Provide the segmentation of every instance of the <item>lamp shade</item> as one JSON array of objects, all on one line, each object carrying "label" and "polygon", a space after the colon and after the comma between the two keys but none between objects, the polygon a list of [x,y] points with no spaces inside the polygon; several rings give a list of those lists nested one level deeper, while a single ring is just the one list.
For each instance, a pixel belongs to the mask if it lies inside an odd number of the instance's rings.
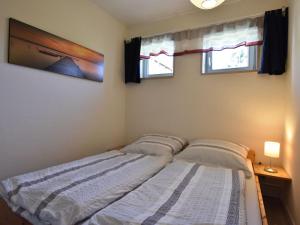
[{"label": "lamp shade", "polygon": [[281,143],[268,141],[264,143],[264,155],[272,158],[279,158],[280,154],[280,144]]},{"label": "lamp shade", "polygon": [[190,0],[192,4],[193,4],[197,7],[203,9],[211,9],[216,7],[223,3],[226,0]]}]

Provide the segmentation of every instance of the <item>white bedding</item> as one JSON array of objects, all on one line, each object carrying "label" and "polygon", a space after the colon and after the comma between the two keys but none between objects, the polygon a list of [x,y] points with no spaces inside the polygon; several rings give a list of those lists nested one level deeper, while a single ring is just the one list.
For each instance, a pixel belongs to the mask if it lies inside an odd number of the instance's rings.
[{"label": "white bedding", "polygon": [[120,198],[125,194],[135,188],[160,170],[168,163],[168,159],[164,157],[158,157],[139,154],[128,154],[117,151],[111,151],[99,155],[86,158],[76,161],[15,177],[5,180],[0,183],[0,194],[12,209],[30,221],[34,225],[46,224],[57,225],[67,225],[74,224],[92,215],[112,202]]},{"label": "white bedding", "polygon": [[175,156],[176,159],[181,159],[186,161],[198,163],[202,165],[212,166],[217,167],[222,167],[229,168],[237,170],[243,170],[245,173],[247,178],[251,177],[251,173],[249,170],[246,162],[249,149],[242,145],[227,141],[210,139],[198,139],[193,141],[180,153]]},{"label": "white bedding", "polygon": [[161,171],[155,176],[144,183],[138,188],[131,192],[120,200],[113,203],[97,213],[84,223],[84,225],[140,225],[196,225],[223,225],[246,225],[245,188],[245,177],[244,172],[230,169],[203,166],[195,163],[191,163],[180,160],[176,160]]},{"label": "white bedding", "polygon": [[174,136],[159,134],[147,134],[139,138],[131,144],[128,145],[121,149],[121,151],[129,153],[137,153],[151,155],[166,155],[171,157],[172,159],[172,156],[180,151],[187,145],[187,141],[183,138]]},{"label": "white bedding", "polygon": [[[59,176],[64,177],[75,176],[69,181],[59,178],[54,182],[52,187],[48,182],[54,178],[49,177],[49,181],[45,179],[45,188],[43,195],[48,195],[54,186],[64,186],[59,181],[70,182],[72,179],[81,177],[80,170],[85,168],[82,172],[84,173],[93,171],[94,163],[103,159],[107,159],[100,163],[101,167],[95,167],[97,171],[109,170],[121,163],[137,159],[142,156],[137,154],[126,154],[126,158],[118,151],[113,151],[96,156],[90,157],[77,161],[16,177],[7,180],[1,183],[0,188],[0,192],[3,197],[13,209],[29,220],[32,224],[72,224],[83,221],[87,224],[137,224],[133,222],[123,221],[119,223],[116,218],[110,218],[106,221],[107,217],[103,217],[107,211],[124,199],[119,199],[141,184],[160,170],[168,162],[166,158],[149,156],[139,159],[131,166],[125,166],[122,170],[110,171],[115,179],[111,180],[109,176],[105,176],[96,182],[88,183],[81,188],[75,188],[74,192],[65,193],[58,198],[46,207],[46,211],[38,217],[34,215],[38,203],[43,199],[39,193],[43,189],[27,189],[26,186],[18,188],[25,181],[40,180],[38,179],[62,171],[68,172]],[[245,215],[248,225],[261,225],[260,213],[254,174],[250,179],[245,179]],[[127,217],[126,210],[121,210],[118,205],[116,210]],[[253,168],[249,159],[247,164],[250,170],[253,174]],[[141,209],[146,205],[147,201],[142,201]],[[154,190],[149,189],[148,195]],[[87,171],[84,165],[89,165]],[[102,186],[103,183],[105,188],[101,190]],[[145,171],[145,165],[149,166]],[[168,222],[164,224],[175,224]],[[71,168],[69,172],[66,169]],[[9,190],[15,190],[14,193]],[[84,219],[90,218],[92,216],[88,221]],[[92,200],[97,199],[97,201]]]},{"label": "white bedding", "polygon": [[[158,181],[154,186],[156,189],[149,187],[145,189],[145,193],[140,192],[134,193],[130,193],[128,196],[100,211],[84,223],[84,225],[96,225],[100,224],[103,225],[136,224],[155,224],[148,220],[145,223],[145,218],[150,215],[149,211],[153,213],[162,200],[153,205],[151,209],[149,202],[153,201],[154,195],[160,195],[158,192],[165,188],[164,186],[163,189]],[[247,162],[249,169],[253,175],[251,178],[245,180],[245,208],[246,224],[251,225],[262,225],[261,220],[256,187],[255,178],[252,165],[250,159]],[[169,215],[162,220],[158,221],[156,224],[165,224],[163,225],[172,224],[193,224],[193,210],[188,204],[183,204],[183,206],[178,205],[171,209]],[[147,200],[145,199],[139,200],[139,198],[150,198]],[[184,216],[185,215],[187,220],[183,222]],[[224,220],[218,224],[225,224]],[[194,215],[197,215],[199,211],[197,211]],[[166,199],[166,197],[162,197],[161,199]],[[209,211],[206,212],[209,216]],[[173,188],[171,185],[169,189]],[[205,203],[203,206],[207,207]],[[202,224],[201,222],[196,224]],[[200,217],[199,219],[204,219]]]}]

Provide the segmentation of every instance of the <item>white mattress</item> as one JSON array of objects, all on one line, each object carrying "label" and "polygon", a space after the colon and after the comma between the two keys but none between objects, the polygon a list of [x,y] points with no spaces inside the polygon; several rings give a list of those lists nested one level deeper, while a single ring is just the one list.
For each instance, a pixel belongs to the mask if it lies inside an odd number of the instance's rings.
[{"label": "white mattress", "polygon": [[252,177],[248,179],[246,179],[246,209],[247,215],[248,225],[260,225],[262,224],[261,220],[260,211],[259,205],[257,192],[255,178],[254,172],[251,161],[249,159],[247,163],[249,168],[252,173]]}]

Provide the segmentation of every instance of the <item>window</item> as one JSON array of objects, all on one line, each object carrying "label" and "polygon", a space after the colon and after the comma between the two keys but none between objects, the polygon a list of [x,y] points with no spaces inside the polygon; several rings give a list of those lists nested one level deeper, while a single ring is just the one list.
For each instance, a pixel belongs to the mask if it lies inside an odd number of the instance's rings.
[{"label": "window", "polygon": [[257,46],[253,46],[249,47],[245,46],[243,46],[233,49],[227,49],[220,51],[214,51],[207,53],[203,54],[202,71],[203,74],[226,73],[235,72],[252,71],[257,70]]},{"label": "window", "polygon": [[140,61],[140,64],[141,78],[145,78],[162,77],[168,77],[173,76],[174,58],[173,56],[168,56],[164,54],[160,54],[159,56],[150,57],[150,59],[144,59]]}]

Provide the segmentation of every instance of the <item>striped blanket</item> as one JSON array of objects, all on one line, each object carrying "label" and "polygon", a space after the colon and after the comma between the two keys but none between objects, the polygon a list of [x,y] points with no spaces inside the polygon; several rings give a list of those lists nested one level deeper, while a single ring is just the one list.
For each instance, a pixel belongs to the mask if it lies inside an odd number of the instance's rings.
[{"label": "striped blanket", "polygon": [[12,209],[27,219],[34,224],[69,225],[77,223],[115,201],[151,177],[165,166],[168,162],[168,158],[151,156],[139,154],[128,154],[117,151],[111,151],[105,153],[61,165],[15,177],[5,180],[0,183],[0,194]]},{"label": "striped blanket", "polygon": [[152,225],[156,224],[163,225],[246,225],[245,196],[244,189],[245,183],[244,172],[228,169],[207,167],[192,163],[176,160],[151,179],[150,179],[138,188],[94,215],[83,223],[85,225],[136,225],[140,224],[145,225]]}]

